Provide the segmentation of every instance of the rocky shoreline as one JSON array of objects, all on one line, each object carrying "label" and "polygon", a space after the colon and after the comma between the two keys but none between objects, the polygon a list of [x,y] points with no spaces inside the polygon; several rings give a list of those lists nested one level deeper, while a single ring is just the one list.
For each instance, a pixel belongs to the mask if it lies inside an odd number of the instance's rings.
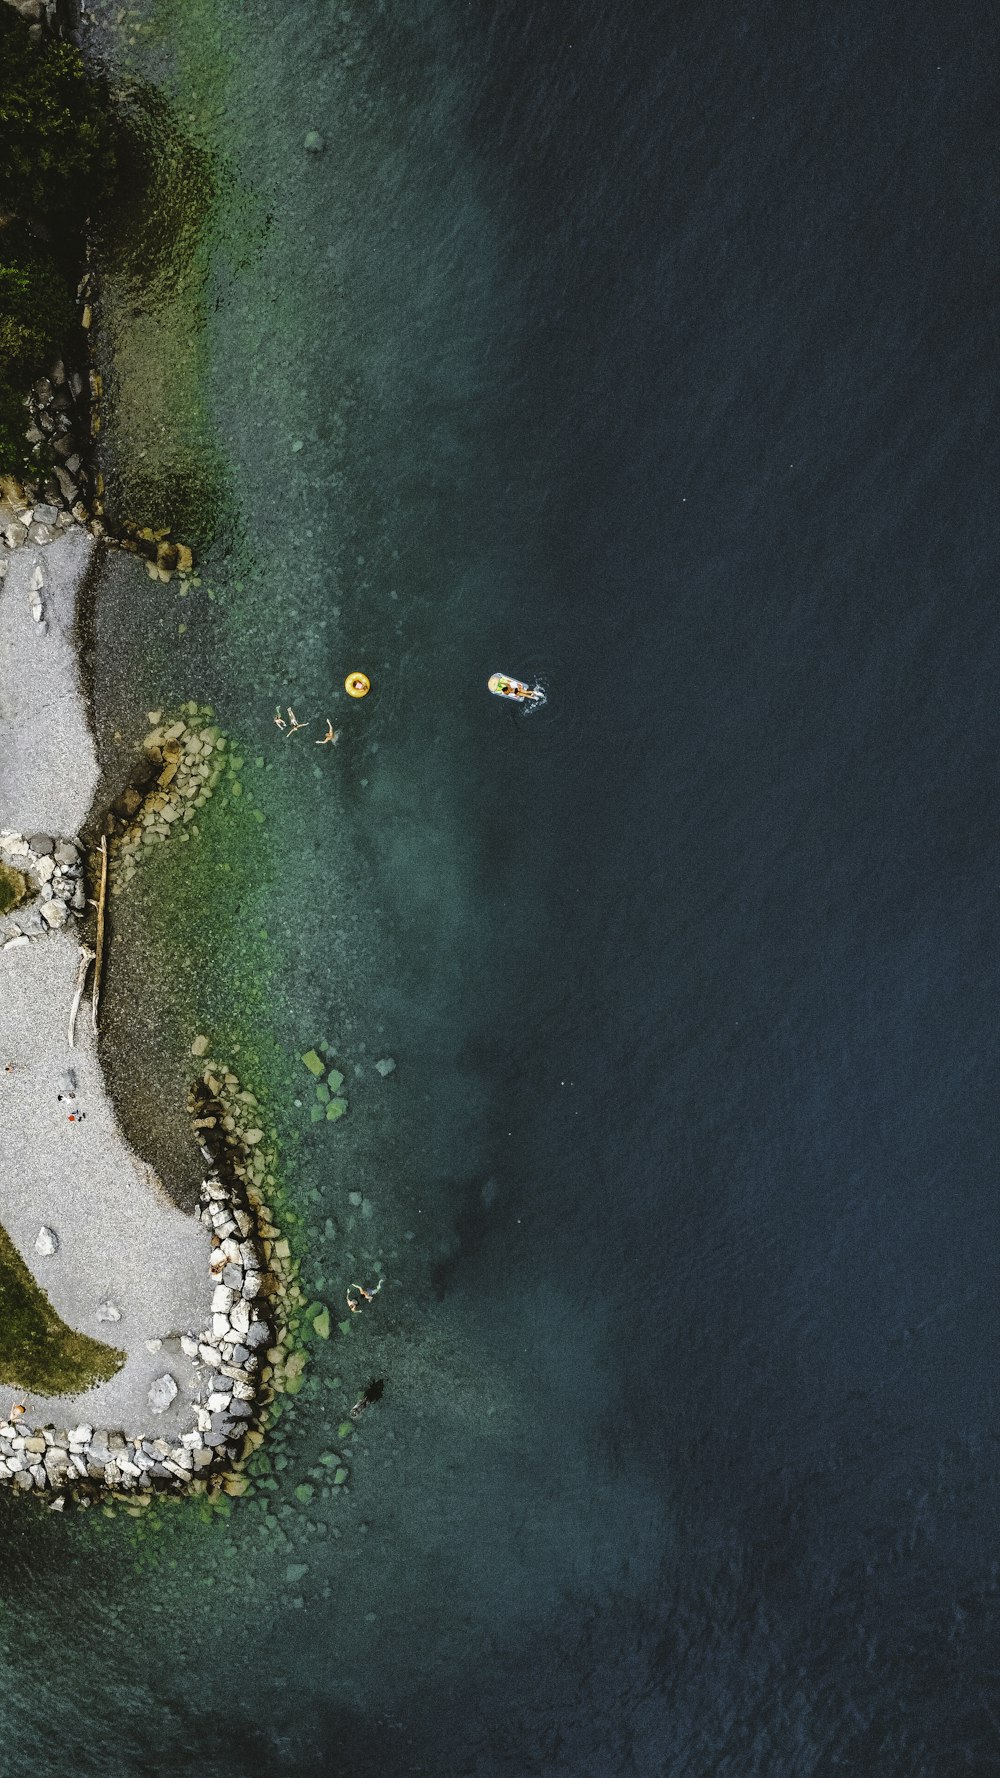
[{"label": "rocky shoreline", "polygon": [[[193,1371],[194,1419],[191,1428],[172,1441],[79,1424],[69,1428],[20,1428],[17,1415],[0,1421],[0,1479],[22,1490],[53,1494],[52,1507],[60,1511],[69,1499],[86,1508],[106,1491],[151,1499],[154,1489],[206,1491],[212,1470],[221,1492],[243,1493],[243,1479],[232,1472],[260,1443],[258,1424],[263,1409],[262,1375],[269,1352],[276,1358],[277,1318],[263,1307],[276,1284],[264,1255],[256,1211],[244,1186],[213,1168],[203,1181],[201,1217],[212,1233],[212,1289],[210,1326],[177,1335],[176,1346]],[[159,1413],[176,1397],[180,1385],[167,1368],[150,1390],[150,1410]],[[162,1342],[167,1356],[174,1341]]]},{"label": "rocky shoreline", "polygon": [[[164,1413],[174,1429],[168,1438],[137,1430],[111,1426],[41,1424],[45,1398],[28,1411],[16,1395],[0,1427],[0,1483],[49,1499],[56,1511],[71,1501],[85,1508],[110,1493],[139,1507],[160,1490],[241,1494],[249,1484],[237,1470],[261,1443],[269,1403],[295,1368],[288,1350],[288,1317],[299,1297],[290,1254],[271,1218],[262,1189],[273,1170],[254,1098],[228,1069],[206,1058],[207,1039],[192,1046],[202,1072],[191,1090],[190,1111],[206,1166],[199,1215],[211,1242],[204,1320],[144,1343],[163,1367],[146,1393],[149,1420]],[[50,624],[68,640],[72,631],[47,597],[43,551],[77,529],[98,543],[143,557],[146,572],[162,582],[194,575],[193,552],[166,532],[130,527],[116,535],[104,522],[102,475],[93,461],[93,443],[100,430],[101,381],[88,362],[96,283],[88,268],[77,286],[80,342],[35,382],[25,404],[25,439],[37,467],[0,478],[0,597],[17,582],[30,629],[48,658]],[[190,702],[174,720],[155,718],[136,777],[100,822],[111,864],[110,894],[121,894],[148,844],[188,838],[198,809],[216,787],[226,745],[208,711]],[[73,926],[89,924],[88,903],[95,904],[98,860],[87,857],[79,832],[65,837],[0,827],[0,955],[41,955],[25,948],[65,940]],[[30,22],[33,39],[67,33],[61,7],[38,0],[7,0]],[[44,1265],[61,1260],[59,1232],[45,1223],[34,1243]],[[121,1310],[109,1299],[96,1310],[99,1321],[122,1322]],[[80,987],[94,955],[80,935]],[[30,592],[25,572],[6,580],[15,555],[30,567]],[[70,1054],[79,993],[68,1011]],[[188,1397],[191,1405],[178,1432],[178,1410]],[[69,1070],[66,1099],[75,1098]]]},{"label": "rocky shoreline", "polygon": [[[288,1248],[273,1221],[263,1190],[274,1163],[264,1139],[257,1100],[225,1066],[206,1056],[207,1039],[198,1036],[191,1047],[201,1070],[188,1099],[194,1134],[208,1167],[201,1188],[200,1217],[211,1236],[206,1321],[147,1344],[162,1350],[165,1368],[147,1393],[150,1415],[165,1411],[184,1390],[191,1397],[192,1423],[172,1440],[81,1422],[71,1427],[21,1424],[17,1400],[0,1426],[0,1480],[21,1490],[52,1495],[52,1506],[91,1505],[102,1492],[122,1493],[139,1505],[158,1488],[243,1493],[246,1481],[235,1472],[261,1442],[267,1409],[285,1375],[288,1311],[299,1298]],[[126,886],[144,846],[177,837],[214,788],[226,742],[205,708],[191,702],[177,719],[159,722],[144,742],[144,791],[129,787],[103,824],[111,836],[112,894]],[[89,903],[82,841],[0,829],[0,887],[9,905],[0,917],[0,954],[40,942],[85,917]],[[43,1225],[35,1249],[42,1255],[58,1251],[58,1232]],[[106,1301],[98,1312],[101,1321],[121,1321],[117,1306]],[[81,943],[81,983],[93,952]],[[66,1098],[74,1099],[74,1082],[67,1079]]]},{"label": "rocky shoreline", "polygon": [[[260,1189],[266,1166],[256,1152],[263,1133],[252,1125],[258,1109],[253,1095],[240,1090],[238,1078],[209,1061],[191,1094],[194,1129],[209,1167],[202,1184],[200,1217],[211,1235],[210,1310],[205,1326],[189,1328],[159,1343],[170,1365],[148,1391],[150,1413],[163,1412],[185,1384],[192,1397],[193,1424],[174,1441],[79,1423],[71,1428],[22,1426],[14,1409],[0,1424],[0,1480],[27,1491],[52,1492],[54,1506],[62,1507],[68,1498],[89,1506],[103,1489],[138,1495],[152,1488],[206,1487],[211,1477],[224,1492],[240,1493],[243,1486],[232,1472],[260,1443],[259,1422],[273,1393],[269,1386],[283,1359],[280,1343],[285,1319],[280,1302],[285,1255]],[[0,883],[20,899],[0,920],[0,952],[27,946],[81,918],[87,903],[81,842],[0,831]],[[58,1249],[58,1235],[44,1226],[35,1247],[47,1255]],[[111,1302],[101,1304],[100,1319],[120,1321],[120,1313]],[[214,1162],[208,1140],[222,1151]],[[66,1098],[73,1100],[73,1081],[68,1081]],[[228,1092],[235,1107],[221,1101]]]}]

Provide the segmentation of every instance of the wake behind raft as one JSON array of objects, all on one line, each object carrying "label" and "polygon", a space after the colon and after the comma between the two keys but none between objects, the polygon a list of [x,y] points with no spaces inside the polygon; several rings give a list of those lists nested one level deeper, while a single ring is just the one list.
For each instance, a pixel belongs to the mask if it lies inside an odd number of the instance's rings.
[{"label": "wake behind raft", "polygon": [[530,686],[524,682],[500,673],[495,673],[488,679],[488,688],[491,693],[506,700],[536,707],[546,703],[546,695],[541,685]]}]

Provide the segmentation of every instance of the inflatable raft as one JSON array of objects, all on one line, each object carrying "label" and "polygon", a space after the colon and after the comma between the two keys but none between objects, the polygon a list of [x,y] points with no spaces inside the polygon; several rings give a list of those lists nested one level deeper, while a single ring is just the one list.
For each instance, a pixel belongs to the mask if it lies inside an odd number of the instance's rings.
[{"label": "inflatable raft", "polygon": [[541,685],[530,686],[524,682],[501,673],[494,673],[488,680],[488,691],[499,697],[524,704],[540,704],[545,702],[545,693]]}]

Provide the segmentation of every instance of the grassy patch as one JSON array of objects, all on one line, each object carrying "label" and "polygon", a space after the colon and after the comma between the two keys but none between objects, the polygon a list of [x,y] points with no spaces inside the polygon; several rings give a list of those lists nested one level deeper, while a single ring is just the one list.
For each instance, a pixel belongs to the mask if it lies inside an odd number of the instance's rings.
[{"label": "grassy patch", "polygon": [[125,1361],[125,1354],[70,1329],[57,1314],[4,1230],[0,1227],[0,1383],[49,1395],[80,1392],[115,1375]]},{"label": "grassy patch", "polygon": [[18,905],[24,898],[27,893],[28,886],[26,878],[13,867],[0,862],[0,914],[6,913]]}]

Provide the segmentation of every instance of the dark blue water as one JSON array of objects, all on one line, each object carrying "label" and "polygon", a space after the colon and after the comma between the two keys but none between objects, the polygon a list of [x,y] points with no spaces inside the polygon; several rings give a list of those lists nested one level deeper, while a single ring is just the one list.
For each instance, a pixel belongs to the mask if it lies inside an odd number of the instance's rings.
[{"label": "dark blue water", "polygon": [[516,1490],[527,1524],[546,1523],[526,1622],[474,1642],[460,1682],[466,1709],[429,1735],[449,1770],[607,1774],[984,1773],[997,1769],[996,1091],[997,667],[995,160],[989,150],[995,23],[982,9],[706,7],[534,10],[502,6],[468,44],[481,83],[474,134],[522,332],[498,345],[501,578],[491,644],[513,667],[552,655],[553,707],[509,747],[508,897],[496,933],[526,1007],[503,1079],[520,1166],[503,1168],[507,1209],[460,1264],[452,1291],[504,1341],[525,1343],[524,1374],[545,1402]]},{"label": "dark blue water", "polygon": [[[389,1376],[384,1412],[360,1436],[339,1542],[315,1540],[302,1610],[288,1608],[283,1554],[245,1509],[201,1589],[201,1545],[176,1585],[131,1577],[114,1540],[77,1569],[71,1615],[57,1602],[58,1559],[20,1544],[1,1653],[22,1743],[11,1771],[197,1772],[202,1777],[653,1778],[940,1778],[1000,1769],[996,1273],[998,769],[995,98],[996,18],[984,7],[521,6],[377,8],[357,22],[298,0],[282,14],[247,4],[238,92],[254,125],[232,150],[273,231],[245,314],[218,274],[234,370],[215,403],[269,590],[243,617],[258,683],[193,680],[236,733],[288,683],[316,707],[348,664],[372,663],[377,691],[318,790],[290,776],[283,842],[304,886],[271,921],[285,960],[274,990],[290,1051],[319,1036],[320,1023],[401,1061],[378,1125],[360,1087],[338,1156],[310,1159],[324,1192],[372,1191],[378,1241],[402,1254],[364,1358]],[[543,676],[550,704],[524,721],[484,695],[493,669]],[[302,131],[322,126],[329,146],[306,187],[300,167]],[[330,1436],[304,1406],[301,1447]],[[225,605],[227,561],[209,563]]]}]

